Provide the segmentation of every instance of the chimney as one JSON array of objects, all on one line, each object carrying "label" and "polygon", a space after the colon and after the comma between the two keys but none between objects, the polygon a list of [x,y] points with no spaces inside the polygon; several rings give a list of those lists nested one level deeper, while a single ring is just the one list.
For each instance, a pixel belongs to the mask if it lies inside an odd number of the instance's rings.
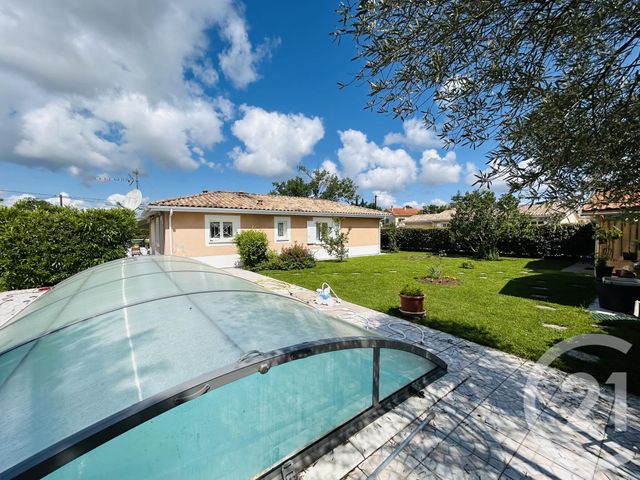
[{"label": "chimney", "polygon": [[208,193],[208,190],[207,189],[203,189],[202,192],[203,193]]}]

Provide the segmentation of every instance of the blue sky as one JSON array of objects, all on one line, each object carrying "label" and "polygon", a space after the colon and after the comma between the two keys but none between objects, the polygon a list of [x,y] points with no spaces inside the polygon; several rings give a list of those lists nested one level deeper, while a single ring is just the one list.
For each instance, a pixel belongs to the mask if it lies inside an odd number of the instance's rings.
[{"label": "blue sky", "polygon": [[383,206],[429,203],[435,199],[447,201],[456,191],[470,189],[469,178],[484,165],[484,150],[457,148],[448,152],[439,147],[437,139],[416,121],[404,122],[364,109],[368,89],[357,84],[341,90],[336,83],[351,81],[359,66],[350,60],[355,50],[348,38],[336,45],[329,33],[335,29],[337,17],[331,2],[251,2],[244,5],[228,1],[187,0],[175,6],[169,1],[141,2],[133,8],[128,2],[88,3],[38,1],[28,6],[14,0],[0,15],[0,40],[0,196],[10,200],[23,191],[50,194],[65,192],[76,199],[95,199],[74,202],[80,206],[96,206],[104,199],[116,200],[130,188],[120,181],[98,182],[95,177],[124,177],[133,166],[142,169],[141,188],[145,197],[153,199],[196,193],[204,189],[268,192],[273,181],[293,176],[296,163],[332,169],[357,181],[362,195],[371,201],[377,193]]}]

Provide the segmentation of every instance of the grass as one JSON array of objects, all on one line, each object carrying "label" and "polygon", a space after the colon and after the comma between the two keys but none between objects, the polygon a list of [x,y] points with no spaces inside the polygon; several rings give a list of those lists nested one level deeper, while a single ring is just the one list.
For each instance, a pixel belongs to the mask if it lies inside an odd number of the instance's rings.
[{"label": "grass", "polygon": [[[594,364],[563,357],[553,365],[568,371],[586,371],[604,382],[612,371],[628,371],[630,366],[640,363],[640,323],[597,325],[585,308],[595,297],[594,277],[561,272],[562,268],[571,264],[571,260],[537,260],[518,258],[505,258],[495,261],[474,261],[475,269],[464,269],[459,266],[470,259],[463,257],[438,257],[423,253],[400,252],[373,257],[354,258],[342,263],[331,261],[318,262],[315,268],[297,271],[264,271],[268,276],[314,290],[326,280],[341,298],[359,305],[400,317],[398,292],[405,284],[420,286],[425,293],[425,308],[428,316],[419,323],[460,337],[535,361],[551,346],[564,339],[587,333],[601,333],[619,336],[635,344],[626,356],[607,349],[584,349],[601,356],[600,363]],[[425,284],[419,281],[431,267],[437,266],[441,261],[444,275],[457,278],[461,283],[455,285]],[[629,371],[629,388],[635,391],[640,391],[640,374]],[[546,327],[542,324],[563,326],[567,330],[558,330]],[[539,305],[551,307],[556,310],[540,310]],[[535,295],[545,295],[548,299],[535,298]]]}]

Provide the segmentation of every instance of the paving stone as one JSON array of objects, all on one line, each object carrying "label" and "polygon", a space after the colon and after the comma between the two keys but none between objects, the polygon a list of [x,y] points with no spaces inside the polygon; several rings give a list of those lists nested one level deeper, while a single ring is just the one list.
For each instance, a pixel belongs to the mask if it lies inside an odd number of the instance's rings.
[{"label": "paving stone", "polygon": [[548,291],[549,289],[549,288],[541,286],[532,286],[531,288],[535,290],[542,291]]},{"label": "paving stone", "polygon": [[530,450],[523,446],[521,446],[511,460],[502,474],[508,478],[514,480],[531,479],[529,478],[540,479],[567,480],[584,480],[570,471],[556,464],[545,457]]},{"label": "paving stone", "polygon": [[358,272],[353,272],[350,274],[355,275],[360,275],[360,273]]},{"label": "paving stone", "polygon": [[495,468],[501,472],[506,466],[519,447],[519,444],[505,435],[479,422],[472,418],[468,418],[451,433],[449,437],[453,441],[469,450],[475,455]]},{"label": "paving stone", "polygon": [[476,456],[470,451],[456,443],[450,439],[444,439],[422,463],[428,469],[440,476],[447,479],[499,479],[500,472]]},{"label": "paving stone", "polygon": [[[422,462],[445,438],[447,436],[430,424],[428,424],[416,432],[404,448],[405,451],[413,457]],[[415,431],[415,428],[403,430],[394,440],[400,443]]]},{"label": "paving stone", "polygon": [[577,359],[583,361],[591,363],[596,363],[601,359],[598,356],[577,350],[570,350],[563,354]]},{"label": "paving stone", "polygon": [[357,467],[361,470],[368,476],[372,474],[386,461],[393,455],[392,459],[389,463],[380,473],[377,478],[384,478],[393,479],[406,477],[420,462],[407,452],[403,451],[397,452],[397,446],[390,444],[385,444],[384,446],[373,453]]},{"label": "paving stone", "polygon": [[531,297],[532,298],[543,300],[546,300],[550,298],[546,295],[536,294],[532,294]]},{"label": "paving stone", "polygon": [[364,457],[352,443],[348,442],[337,447],[333,450],[319,459],[305,471],[304,480],[322,480],[340,478],[344,477],[364,460]]},{"label": "paving stone", "polygon": [[543,323],[543,327],[551,329],[558,330],[562,331],[567,330],[567,327],[559,325]]},{"label": "paving stone", "polygon": [[484,423],[518,443],[521,443],[528,431],[528,426],[524,422],[518,423],[513,422],[509,417],[496,414],[495,410],[487,409],[483,404],[474,410],[470,416],[472,418],[479,422]]},{"label": "paving stone", "polygon": [[424,465],[420,464],[407,476],[405,480],[445,480],[435,473],[427,469]]},{"label": "paving stone", "polygon": [[595,472],[598,456],[593,454],[588,448],[584,448],[579,452],[573,451],[567,448],[545,436],[543,436],[534,431],[529,433],[525,438],[522,445],[537,454],[539,454],[563,468],[569,467],[572,472],[585,479],[590,479]]},{"label": "paving stone", "polygon": [[359,450],[364,457],[369,456],[381,446],[386,443],[400,431],[413,422],[415,418],[410,418],[406,415],[401,415],[393,409],[377,419],[352,436],[349,441]]},{"label": "paving stone", "polygon": [[365,480],[367,479],[367,475],[358,468],[357,468],[353,470],[346,476],[341,480]]},{"label": "paving stone", "polygon": [[535,307],[542,310],[553,311],[557,310],[556,309],[556,308],[544,305],[536,305]]}]

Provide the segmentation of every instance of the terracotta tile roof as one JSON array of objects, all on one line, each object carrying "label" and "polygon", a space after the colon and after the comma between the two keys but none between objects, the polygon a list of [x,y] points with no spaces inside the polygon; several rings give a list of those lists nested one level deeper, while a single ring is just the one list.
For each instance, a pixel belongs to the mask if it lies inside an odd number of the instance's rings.
[{"label": "terracotta tile roof", "polygon": [[419,213],[419,210],[414,208],[408,207],[398,207],[396,208],[392,208],[390,209],[391,213],[395,216],[411,216],[415,215]]},{"label": "terracotta tile roof", "polygon": [[310,198],[239,192],[229,192],[221,191],[209,192],[205,191],[199,194],[172,198],[151,202],[148,207],[187,207],[244,210],[258,210],[284,212],[296,212],[318,214],[352,215],[376,217],[382,217],[390,215],[382,211],[326,200]]},{"label": "terracotta tile roof", "polygon": [[615,202],[608,202],[603,194],[597,194],[592,197],[590,202],[584,205],[582,209],[583,213],[591,213],[622,210],[631,208],[636,209],[640,206],[639,194],[632,196],[630,195]]},{"label": "terracotta tile roof", "polygon": [[423,214],[415,215],[405,220],[404,223],[405,225],[410,224],[418,224],[422,223],[435,222],[450,221],[452,217],[455,212],[455,209],[447,209],[442,212],[433,214]]},{"label": "terracotta tile roof", "polygon": [[565,216],[571,213],[568,209],[556,204],[547,202],[539,202],[541,203],[527,204],[519,205],[520,212],[529,215],[533,217],[550,217],[558,215],[563,215]]}]

